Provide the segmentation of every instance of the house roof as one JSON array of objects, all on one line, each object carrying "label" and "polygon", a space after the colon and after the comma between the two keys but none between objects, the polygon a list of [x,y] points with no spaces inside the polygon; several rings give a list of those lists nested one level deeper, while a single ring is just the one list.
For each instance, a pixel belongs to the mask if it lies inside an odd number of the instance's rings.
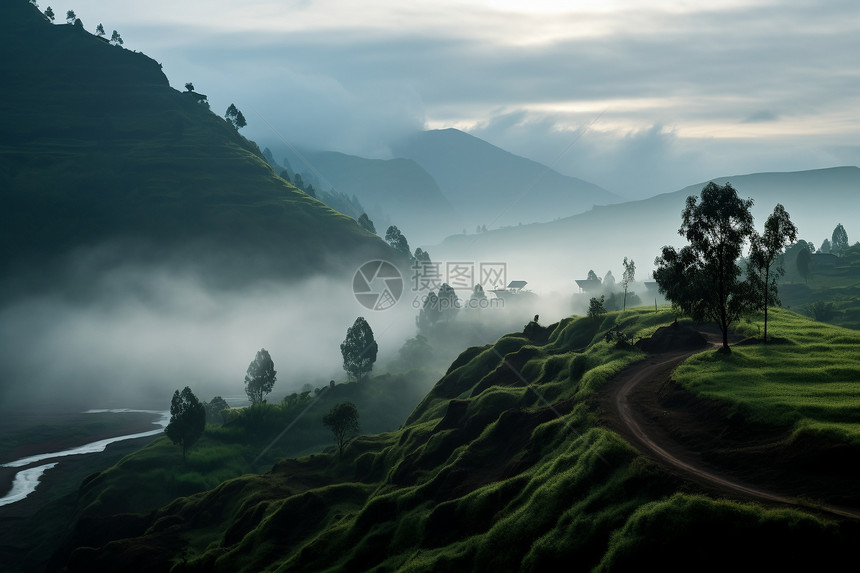
[{"label": "house roof", "polygon": [[525,287],[527,283],[527,281],[512,281],[508,284],[507,288],[510,289],[521,289]]}]

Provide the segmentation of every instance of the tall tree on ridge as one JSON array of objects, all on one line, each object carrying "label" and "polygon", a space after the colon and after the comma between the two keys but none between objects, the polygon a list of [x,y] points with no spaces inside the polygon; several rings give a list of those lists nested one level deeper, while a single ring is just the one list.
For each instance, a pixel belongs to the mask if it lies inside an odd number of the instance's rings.
[{"label": "tall tree on ridge", "polygon": [[277,373],[270,355],[266,349],[261,349],[256,354],[255,358],[249,365],[244,379],[246,394],[253,406],[262,404],[265,395],[270,393],[276,380]]},{"label": "tall tree on ridge", "polygon": [[624,291],[624,295],[623,310],[626,310],[626,306],[627,294],[629,286],[633,281],[635,277],[635,263],[631,258],[628,262],[628,257],[624,257],[623,262],[624,270],[621,283]]},{"label": "tall tree on ridge", "polygon": [[781,204],[777,204],[765,224],[764,233],[760,236],[756,233],[752,234],[748,273],[751,283],[754,287],[764,311],[764,341],[767,342],[768,308],[772,305],[779,305],[777,279],[785,273],[784,267],[780,264],[773,266],[786,246],[796,239],[797,229],[791,221],[788,213]]},{"label": "tall tree on ridge", "polygon": [[408,242],[397,226],[392,225],[386,230],[385,240],[391,247],[402,254],[411,261],[413,258]]},{"label": "tall tree on ridge", "polygon": [[343,369],[358,382],[362,382],[366,374],[370,373],[377,357],[378,346],[370,326],[363,317],[358,317],[352,326],[348,328],[345,340],[340,346],[343,359]]},{"label": "tall tree on ridge", "polygon": [[245,118],[241,111],[235,106],[232,102],[225,112],[225,119],[237,130],[247,125]]},{"label": "tall tree on ridge", "polygon": [[710,181],[701,191],[701,199],[690,195],[682,212],[682,224],[678,232],[691,243],[678,251],[672,246],[664,246],[661,255],[654,260],[657,267],[653,274],[660,291],[675,305],[696,320],[713,320],[718,324],[722,333],[724,352],[731,352],[728,342],[728,326],[750,310],[754,302],[748,282],[739,280],[741,272],[738,262],[744,243],[753,234],[752,199],[741,200],[729,182],[722,187]]}]

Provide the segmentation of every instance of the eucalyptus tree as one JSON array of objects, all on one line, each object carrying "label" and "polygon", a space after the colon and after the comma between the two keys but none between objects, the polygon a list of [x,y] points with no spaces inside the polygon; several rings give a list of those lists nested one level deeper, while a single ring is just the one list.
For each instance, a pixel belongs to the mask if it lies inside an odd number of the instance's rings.
[{"label": "eucalyptus tree", "polygon": [[626,305],[628,288],[635,278],[635,264],[633,260],[626,257],[623,260],[624,271],[622,275],[621,285],[622,285],[624,292],[623,310],[626,310]]},{"label": "eucalyptus tree", "polygon": [[728,327],[753,308],[754,298],[749,282],[742,280],[738,262],[745,244],[753,234],[752,199],[741,199],[734,188],[728,183],[723,186],[710,182],[701,191],[700,198],[689,196],[682,212],[682,224],[678,232],[690,243],[679,250],[671,246],[664,246],[661,255],[654,260],[657,267],[653,274],[661,293],[676,306],[695,320],[714,320],[722,331],[723,352],[730,352],[728,341]]},{"label": "eucalyptus tree", "polygon": [[245,391],[252,405],[261,405],[265,395],[271,392],[277,379],[277,372],[274,368],[274,364],[269,352],[265,349],[261,349],[256,354],[255,358],[248,366],[244,380],[245,386]]},{"label": "eucalyptus tree", "polygon": [[797,229],[790,219],[789,214],[781,204],[777,204],[773,212],[768,218],[762,235],[752,234],[748,271],[749,279],[754,288],[759,303],[764,312],[764,341],[767,342],[768,310],[769,306],[779,305],[777,280],[784,274],[785,270],[779,262],[779,257],[783,252],[785,247],[796,239]]}]

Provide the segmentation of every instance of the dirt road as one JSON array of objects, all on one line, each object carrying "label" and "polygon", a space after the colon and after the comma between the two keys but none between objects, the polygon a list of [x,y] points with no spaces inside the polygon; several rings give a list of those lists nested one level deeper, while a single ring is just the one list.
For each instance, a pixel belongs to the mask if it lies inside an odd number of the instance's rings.
[{"label": "dirt road", "polygon": [[648,384],[653,388],[658,388],[667,381],[676,367],[690,356],[703,350],[702,349],[651,354],[647,360],[635,364],[620,373],[607,383],[600,400],[602,407],[606,412],[611,427],[618,432],[645,455],[685,477],[727,493],[748,498],[824,511],[842,517],[860,519],[860,514],[857,510],[821,505],[814,506],[756,485],[745,483],[718,468],[714,468],[703,462],[698,454],[649,423],[640,410],[640,405],[633,397],[638,385]]}]

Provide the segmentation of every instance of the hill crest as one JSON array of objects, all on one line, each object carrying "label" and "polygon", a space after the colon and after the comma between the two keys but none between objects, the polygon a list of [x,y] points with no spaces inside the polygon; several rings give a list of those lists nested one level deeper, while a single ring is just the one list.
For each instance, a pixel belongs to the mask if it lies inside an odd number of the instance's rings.
[{"label": "hill crest", "polygon": [[255,144],[242,137],[228,122],[212,113],[205,104],[171,88],[158,63],[144,55],[105,42],[76,25],[50,24],[31,3],[5,1],[0,8],[4,33],[0,39],[0,74],[4,79],[2,150],[0,157],[0,197],[6,205],[0,214],[0,239],[7,247],[0,258],[0,268],[21,269],[35,259],[54,260],[80,249],[113,242],[141,243],[155,253],[190,248],[198,253],[216,252],[238,267],[230,280],[244,276],[278,276],[291,278],[392,254],[382,240],[362,230],[352,219],[334,211],[274,175]]}]

